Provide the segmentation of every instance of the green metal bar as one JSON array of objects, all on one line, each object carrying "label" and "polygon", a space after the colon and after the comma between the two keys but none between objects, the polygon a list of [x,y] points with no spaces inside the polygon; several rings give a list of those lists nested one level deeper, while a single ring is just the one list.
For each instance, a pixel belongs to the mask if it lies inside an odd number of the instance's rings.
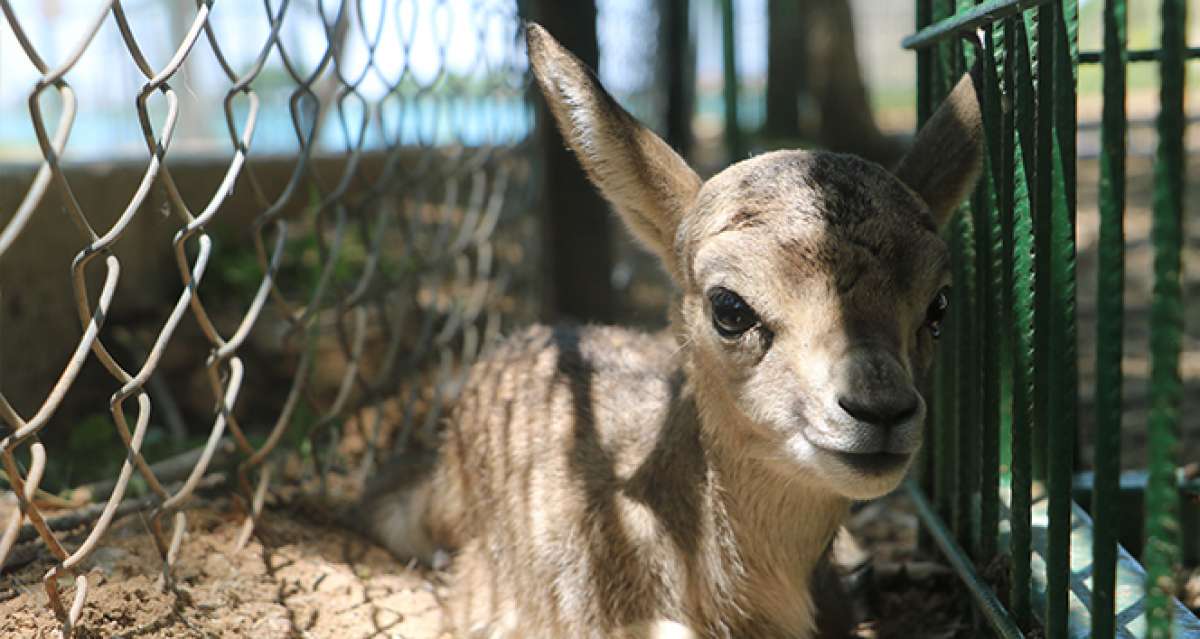
[{"label": "green metal bar", "polygon": [[1023,629],[1032,627],[1030,553],[1031,545],[1032,464],[1034,407],[1034,295],[1033,222],[1029,187],[1030,169],[1026,166],[1032,155],[1033,142],[1027,120],[1033,112],[1033,98],[1026,27],[1023,19],[1013,18],[1006,21],[1005,31],[1010,34],[1014,53],[1005,69],[1014,106],[1007,116],[1006,134],[1012,142],[1006,148],[1005,166],[1011,169],[1012,190],[1010,233],[1012,326],[1011,330],[1013,362],[1013,417],[1011,437],[1012,485],[1011,553],[1013,558],[1010,603],[1015,617]]},{"label": "green metal bar", "polygon": [[970,558],[965,555],[955,542],[943,522],[934,511],[920,489],[910,482],[905,482],[905,490],[917,509],[918,516],[950,564],[969,591],[984,618],[999,637],[1003,639],[1020,639],[1024,636],[1016,622],[993,592],[988,584],[982,580],[976,571]]},{"label": "green metal bar", "polygon": [[[930,410],[924,426],[924,441],[928,443],[922,448],[921,471],[921,482],[928,495],[936,495],[936,467],[937,460],[936,451],[937,423],[941,418],[937,404],[938,392],[939,376],[936,372],[933,377],[933,386],[929,404]],[[923,126],[932,113],[931,103],[932,87],[932,50],[923,49],[916,52],[917,63],[916,94],[917,126]],[[916,29],[919,30],[932,21],[932,0],[915,0]],[[923,533],[918,540],[922,548],[928,547],[929,540]],[[935,358],[935,362],[940,362],[940,351]]]},{"label": "green metal bar", "polygon": [[986,157],[978,205],[977,246],[980,267],[979,279],[982,349],[981,439],[979,537],[978,560],[988,562],[996,555],[999,530],[999,494],[1002,461],[1001,426],[1004,419],[1003,402],[1012,400],[1006,395],[1002,380],[1009,372],[1000,353],[1007,353],[1007,333],[999,328],[1006,325],[1005,294],[1003,223],[1000,212],[1003,199],[997,190],[1003,188],[1001,87],[997,71],[1003,65],[1004,43],[1003,31],[997,26],[984,31],[981,71],[981,104],[988,153]]},{"label": "green metal bar", "polygon": [[1040,9],[1023,15],[1029,46],[1029,68],[1033,86],[1034,99],[1033,108],[1018,114],[1032,121],[1031,144],[1026,147],[1032,197],[1035,282],[1034,287],[1034,442],[1034,478],[1044,481],[1046,477],[1047,448],[1049,444],[1051,377],[1054,363],[1050,360],[1051,352],[1052,291],[1051,286],[1051,212],[1053,205],[1053,170],[1051,166],[1053,143],[1053,39],[1039,26],[1044,22],[1052,25],[1052,18],[1048,19],[1049,9]]},{"label": "green metal bar", "polygon": [[974,555],[977,550],[974,531],[977,527],[975,498],[978,493],[980,457],[980,439],[977,405],[979,373],[978,343],[978,318],[975,310],[977,292],[976,251],[974,214],[973,210],[960,213],[954,231],[957,235],[957,259],[955,279],[955,307],[957,372],[956,376],[958,407],[954,428],[957,440],[958,476],[955,486],[956,496],[954,528],[960,545]]},{"label": "green metal bar", "polygon": [[[1160,49],[1151,49],[1149,50],[1132,50],[1126,52],[1126,60],[1129,62],[1143,62],[1158,61],[1160,57]],[[1101,63],[1104,59],[1103,55],[1107,48],[1108,45],[1106,41],[1105,51],[1090,51],[1079,53],[1079,64],[1090,64]],[[1182,56],[1186,59],[1195,59],[1200,58],[1200,47],[1185,48]]]},{"label": "green metal bar", "polygon": [[1055,358],[1056,298],[1054,287],[1055,248],[1054,222],[1057,212],[1055,181],[1061,175],[1055,166],[1056,148],[1054,126],[1056,4],[1047,4],[1025,15],[1026,27],[1031,40],[1031,66],[1036,92],[1034,176],[1034,260],[1036,273],[1034,285],[1034,382],[1035,438],[1035,474],[1044,479],[1049,478],[1048,487],[1051,491],[1048,566],[1048,593],[1044,618],[1046,635],[1053,637],[1064,636],[1066,625],[1067,532],[1060,520],[1061,495],[1056,492],[1062,489],[1055,480],[1060,462],[1062,425],[1055,421],[1055,396],[1059,391],[1055,372],[1062,363]]},{"label": "green metal bar", "polygon": [[1064,0],[1038,8],[1041,53],[1039,89],[1039,137],[1046,132],[1046,124],[1040,120],[1049,113],[1049,143],[1039,140],[1039,153],[1048,151],[1046,169],[1039,160],[1039,171],[1049,170],[1050,209],[1039,209],[1039,219],[1049,219],[1048,267],[1049,317],[1047,419],[1043,422],[1048,442],[1047,478],[1049,523],[1047,556],[1048,590],[1046,627],[1048,635],[1057,637],[1067,624],[1070,575],[1072,482],[1076,439],[1078,394],[1075,319],[1075,67],[1077,20],[1076,0]]},{"label": "green metal bar", "polygon": [[[930,410],[924,428],[924,441],[929,442],[922,448],[921,473],[922,484],[928,495],[936,495],[936,451],[937,423],[941,418],[938,412],[937,399],[940,395],[938,386],[940,377],[936,372],[933,377],[933,394],[930,398]],[[916,94],[917,126],[923,126],[932,113],[932,60],[933,52],[929,49],[923,49],[916,52],[917,61]],[[916,29],[919,30],[932,21],[932,0],[915,0]],[[919,540],[922,547],[928,547],[929,539],[922,535]],[[935,358],[935,362],[940,362],[940,351]]]},{"label": "green metal bar", "polygon": [[[932,98],[933,52],[927,48],[923,48],[917,51],[917,121],[918,127],[922,126],[932,114]],[[932,0],[916,0],[916,8],[917,28],[920,29],[932,22]]]},{"label": "green metal bar", "polygon": [[[996,539],[998,531],[998,499],[1000,464],[999,417],[998,395],[999,383],[999,350],[995,337],[998,327],[997,314],[1002,283],[998,278],[999,270],[996,242],[999,238],[997,210],[990,158],[984,158],[984,175],[974,204],[977,261],[975,305],[977,309],[979,386],[980,390],[977,421],[979,430],[978,445],[979,459],[976,471],[979,506],[976,512],[975,556],[982,561],[989,561],[996,553]],[[994,86],[984,91],[994,91]]]},{"label": "green metal bar", "polygon": [[[935,397],[936,406],[935,441],[935,491],[933,495],[941,518],[954,523],[957,506],[958,465],[957,396],[957,356],[961,331],[960,305],[955,300],[951,306],[937,354],[937,363]],[[961,235],[956,232],[957,223],[947,224],[949,235],[946,239],[950,250],[952,263],[952,275],[957,280],[961,275],[960,249]]]},{"label": "green metal bar", "polygon": [[[958,352],[960,393],[957,420],[959,467],[955,526],[961,546],[972,556],[978,556],[979,511],[978,506],[981,460],[980,385],[982,381],[981,332],[982,320],[978,298],[984,289],[979,280],[983,271],[978,261],[978,238],[986,228],[979,219],[984,206],[980,200],[982,189],[981,183],[960,213],[958,227],[960,252],[959,273],[955,280],[955,304],[958,309],[960,327]],[[975,61],[975,48],[956,43],[958,48],[959,69],[971,69]],[[956,15],[975,7],[975,0],[955,0]]]},{"label": "green metal bar", "polygon": [[1121,365],[1123,337],[1125,169],[1126,141],[1126,83],[1125,60],[1127,16],[1125,0],[1106,0],[1104,11],[1104,66],[1099,198],[1100,219],[1098,249],[1097,336],[1095,404],[1096,408],[1095,483],[1091,506],[1095,529],[1093,549],[1093,634],[1098,637],[1109,637],[1115,634],[1116,569],[1119,528],[1122,379]]},{"label": "green metal bar", "polygon": [[[1180,561],[1186,565],[1200,564],[1200,477],[1190,477],[1183,467],[1179,467],[1176,474],[1180,497],[1180,531],[1182,544]],[[1119,506],[1108,505],[1108,509],[1123,513],[1144,513],[1145,492],[1150,472],[1144,468],[1121,472],[1118,493]],[[1136,555],[1141,555],[1145,538],[1142,517],[1119,517],[1118,538],[1120,545]],[[1091,502],[1097,481],[1095,471],[1081,471],[1075,475],[1073,491],[1077,503]]]},{"label": "green metal bar", "polygon": [[736,37],[734,4],[733,0],[720,0],[722,20],[724,89],[724,134],[726,146],[732,161],[743,160],[744,151],[738,114],[739,87],[736,60]]},{"label": "green metal bar", "polygon": [[1184,43],[1186,23],[1186,0],[1162,0],[1162,57],[1160,65],[1161,89],[1158,125],[1159,142],[1154,174],[1153,222],[1151,234],[1154,248],[1154,288],[1151,309],[1150,349],[1151,353],[1151,405],[1148,428],[1148,452],[1150,477],[1146,497],[1146,544],[1144,553],[1147,569],[1147,612],[1149,620],[1149,638],[1166,639],[1171,636],[1171,600],[1174,590],[1174,565],[1179,556],[1178,529],[1178,495],[1175,488],[1175,450],[1182,395],[1179,365],[1183,321],[1181,285],[1181,263],[1184,157]]},{"label": "green metal bar", "polygon": [[[961,392],[959,355],[963,330],[962,305],[954,301],[951,306],[942,346],[938,351],[938,371],[940,386],[935,394],[936,408],[935,439],[937,446],[935,453],[935,470],[937,477],[937,490],[934,496],[941,516],[947,521],[958,522],[960,478],[959,469],[962,462],[958,449],[960,434],[958,418]],[[953,43],[943,43],[933,49],[931,81],[930,112],[945,98],[956,78],[957,64]],[[961,282],[961,263],[962,238],[957,223],[946,224],[944,231],[951,252],[956,282]],[[931,16],[936,22],[954,14],[954,0],[931,0]]]},{"label": "green metal bar", "polygon": [[[993,241],[998,247],[999,280],[1001,284],[999,318],[1001,323],[998,331],[1000,350],[1000,386],[999,390],[1001,483],[1006,486],[1012,486],[1014,397],[1013,393],[1014,373],[1013,310],[1013,250],[1012,240],[1014,193],[1013,145],[1015,140],[1013,108],[1002,109],[999,94],[991,107],[997,126],[985,127],[986,134],[999,136],[999,141],[989,140],[989,147],[994,155],[997,190],[998,214],[993,230]],[[1014,37],[1010,18],[993,24],[991,29],[995,82],[1010,105],[1013,101],[1012,52]]]},{"label": "green metal bar", "polygon": [[988,25],[1027,9],[1047,3],[1052,0],[988,0],[966,11],[958,13],[943,20],[934,21],[916,33],[904,38],[901,43],[902,48],[919,50],[941,42],[949,38],[974,32],[980,27]]},{"label": "green metal bar", "polygon": [[[960,71],[957,41],[942,41],[934,49],[935,53],[934,92],[934,109],[948,95],[958,78]],[[955,14],[956,0],[933,0],[933,20],[942,21],[952,18]]]}]

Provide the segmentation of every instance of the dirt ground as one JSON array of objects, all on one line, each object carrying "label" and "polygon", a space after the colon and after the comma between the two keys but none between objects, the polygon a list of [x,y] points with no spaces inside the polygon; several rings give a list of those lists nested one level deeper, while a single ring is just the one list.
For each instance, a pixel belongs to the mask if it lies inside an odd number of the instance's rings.
[{"label": "dirt ground", "polygon": [[[131,515],[118,522],[88,562],[85,571],[92,583],[77,637],[254,637],[258,639],[294,637],[405,637],[416,639],[440,637],[440,617],[432,575],[400,565],[386,552],[349,531],[316,522],[280,503],[270,510],[255,538],[239,551],[233,547],[243,518],[228,498],[204,500],[188,511],[190,527],[177,562],[175,592],[164,592],[157,579],[162,564],[140,516]],[[0,637],[59,637],[59,625],[49,609],[40,578],[51,564],[41,559],[0,580]]]},{"label": "dirt ground", "polygon": [[[120,519],[85,566],[91,587],[76,637],[254,637],[258,639],[294,637],[391,637],[415,639],[449,637],[441,632],[438,596],[444,575],[433,571],[401,565],[386,552],[351,531],[328,523],[330,513],[313,506],[310,499],[278,500],[271,504],[259,532],[242,551],[233,548],[243,517],[228,497],[201,498],[189,512],[189,530],[176,565],[174,590],[163,590],[158,579],[161,564],[140,514]],[[908,504],[898,496],[862,507],[849,522],[859,541],[873,557],[872,567],[854,590],[862,621],[855,635],[864,639],[895,637],[970,637],[969,605],[962,597],[949,569],[916,553],[917,521]],[[40,578],[51,564],[45,555],[0,579],[0,637],[60,637],[59,625],[49,609]],[[68,581],[62,581],[66,597],[71,595]]]}]

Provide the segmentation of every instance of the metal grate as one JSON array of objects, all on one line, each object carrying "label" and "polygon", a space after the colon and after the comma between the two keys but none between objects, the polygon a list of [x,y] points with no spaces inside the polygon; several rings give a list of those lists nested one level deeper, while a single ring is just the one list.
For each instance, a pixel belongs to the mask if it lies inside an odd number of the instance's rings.
[{"label": "metal grate", "polygon": [[[530,204],[526,65],[515,3],[500,0],[222,3],[200,0],[183,12],[187,27],[161,67],[150,63],[122,2],[104,1],[65,55],[36,46],[29,28],[43,29],[42,18],[10,0],[0,0],[3,22],[20,46],[4,55],[27,58],[39,75],[28,91],[28,118],[36,137],[39,163],[15,210],[0,210],[0,270],[30,256],[31,229],[65,213],[77,243],[69,268],[73,302],[60,311],[77,315],[79,332],[48,393],[39,398],[10,396],[0,383],[0,462],[19,504],[0,530],[0,567],[24,544],[44,544],[56,560],[43,579],[51,608],[68,631],[76,624],[88,595],[88,577],[77,570],[124,507],[134,477],[147,486],[151,528],[167,583],[186,528],[185,504],[204,480],[214,456],[229,437],[236,448],[238,493],[247,515],[239,543],[249,539],[271,479],[270,457],[286,438],[307,438],[324,469],[335,454],[322,437],[349,415],[399,394],[403,411],[396,441],[436,425],[438,400],[455,391],[460,365],[474,358],[501,329],[503,318],[524,312],[505,291],[528,285],[532,228],[523,212]],[[77,118],[87,103],[73,87],[82,61],[114,27],[142,86],[126,103],[140,125],[137,186],[114,218],[73,182],[75,168],[68,165]],[[70,423],[57,413],[88,363],[99,363],[116,389],[106,407],[125,459],[104,503],[70,522],[89,528],[81,544],[69,544],[38,489],[51,461],[43,438]],[[202,449],[175,466],[150,465],[141,451],[161,412],[153,381],[164,355],[185,322],[197,326],[205,347],[194,355],[194,368],[204,369],[214,408],[210,423],[190,425],[206,438]],[[145,238],[132,229],[167,214],[175,229],[159,269],[175,269],[166,319],[154,327],[144,353],[118,345],[119,289],[145,287],[136,264],[115,245]],[[261,433],[252,432],[241,417],[247,405],[249,337],[262,330],[277,332],[272,342],[289,369],[289,384]],[[174,152],[177,129],[188,117],[215,132],[208,155],[222,170],[220,182],[197,207],[184,196],[193,174],[187,149]],[[252,277],[235,290],[210,286],[222,262],[248,260]],[[182,68],[202,64],[222,89],[208,101],[194,97]],[[280,144],[256,153],[256,133],[271,128]],[[212,230],[223,225],[244,243],[223,243]],[[37,335],[11,335],[5,337],[36,351]],[[60,577],[74,577],[73,596],[59,590]],[[2,279],[9,297],[23,284]],[[308,35],[298,40],[284,36],[298,28]],[[251,52],[241,64],[230,51]]]},{"label": "metal grate", "polygon": [[[958,74],[977,61],[988,151],[982,185],[950,231],[958,302],[946,348],[939,355],[931,449],[921,487],[909,486],[924,519],[969,586],[992,630],[1008,638],[1033,630],[1036,616],[1047,637],[1197,636],[1200,624],[1173,596],[1174,572],[1181,562],[1178,470],[1175,455],[1181,416],[1180,350],[1183,325],[1181,271],[1184,168],[1184,63],[1196,50],[1185,47],[1185,0],[1161,1],[1161,47],[1151,55],[1127,51],[1125,0],[1105,1],[1103,52],[1079,54],[1077,40],[1079,3],[1074,0],[917,0],[919,31],[904,42],[918,51],[918,111],[926,119]],[[1125,262],[1123,220],[1125,206],[1126,66],[1136,59],[1157,61],[1161,88],[1153,206],[1154,287],[1150,304],[1150,415],[1144,429],[1148,436],[1144,569],[1117,544],[1122,521],[1135,515],[1122,508],[1119,490],[1122,417],[1122,329]],[[1104,82],[1100,180],[1095,466],[1091,517],[1073,502],[1079,380],[1076,347],[1076,89],[1079,64],[1102,62]],[[975,566],[991,566],[998,555],[1007,557],[1009,589],[999,596],[975,573]]]}]

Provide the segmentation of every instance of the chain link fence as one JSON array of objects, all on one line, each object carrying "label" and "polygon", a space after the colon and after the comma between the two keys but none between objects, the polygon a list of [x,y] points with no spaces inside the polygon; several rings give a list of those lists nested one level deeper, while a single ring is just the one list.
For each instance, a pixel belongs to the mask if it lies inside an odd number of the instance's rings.
[{"label": "chain link fence", "polygon": [[[0,268],[0,462],[16,503],[0,523],[0,572],[47,551],[54,557],[43,581],[51,609],[69,632],[88,598],[88,576],[79,569],[120,514],[145,509],[167,586],[188,524],[185,507],[223,456],[234,459],[237,497],[246,515],[239,543],[249,540],[271,482],[274,454],[293,445],[308,451],[320,471],[341,463],[334,433],[353,421],[366,451],[357,471],[370,473],[372,452],[433,433],[444,397],[454,394],[462,364],[475,358],[509,321],[529,319],[534,255],[529,143],[533,117],[526,103],[526,64],[515,2],[479,0],[402,1],[104,2],[60,13],[71,29],[49,29],[50,4],[0,0],[0,45],[10,94],[24,64],[33,68],[20,90],[26,112],[4,119],[29,125],[25,150],[37,153],[32,167],[1,134]],[[119,463],[119,471],[63,498],[41,487],[60,449],[99,419],[100,438],[120,446],[96,449],[90,464]],[[121,84],[132,67],[138,87],[106,107],[85,89]],[[156,463],[146,450],[166,437],[176,453]],[[107,125],[103,113],[136,121],[136,126]]]}]

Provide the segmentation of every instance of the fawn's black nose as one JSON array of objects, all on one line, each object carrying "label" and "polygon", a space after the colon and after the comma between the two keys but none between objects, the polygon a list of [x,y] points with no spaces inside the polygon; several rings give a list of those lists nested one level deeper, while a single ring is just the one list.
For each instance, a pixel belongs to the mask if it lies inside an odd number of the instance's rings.
[{"label": "fawn's black nose", "polygon": [[882,427],[888,427],[904,423],[916,414],[919,405],[915,392],[889,392],[884,395],[866,398],[839,396],[838,401],[839,406],[847,413],[859,421]]},{"label": "fawn's black nose", "polygon": [[860,422],[882,427],[890,427],[906,422],[919,411],[920,399],[903,367],[890,354],[876,349],[856,348],[847,353],[835,367],[834,373],[838,391],[837,398],[838,405],[849,415]]}]

